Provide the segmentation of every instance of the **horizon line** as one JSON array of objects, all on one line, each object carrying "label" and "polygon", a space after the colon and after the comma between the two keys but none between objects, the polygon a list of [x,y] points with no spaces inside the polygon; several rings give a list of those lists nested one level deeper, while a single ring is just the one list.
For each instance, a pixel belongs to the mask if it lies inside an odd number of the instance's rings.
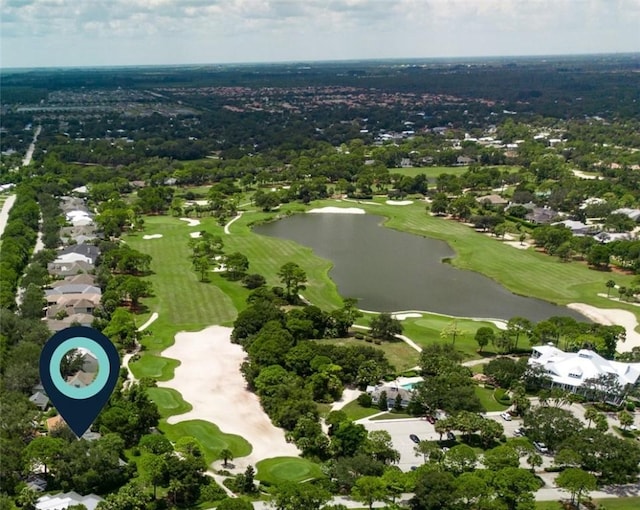
[{"label": "horizon line", "polygon": [[209,67],[216,66],[242,66],[275,65],[348,63],[381,62],[427,62],[431,61],[444,62],[449,61],[472,60],[478,61],[496,59],[534,59],[580,57],[629,56],[640,55],[640,51],[619,51],[621,52],[551,53],[507,55],[509,54],[428,57],[378,57],[306,60],[301,59],[287,60],[257,61],[211,62],[174,63],[154,64],[112,64],[78,65],[23,66],[0,67],[0,73],[19,70],[51,70],[84,69],[89,70],[135,68],[156,68],[205,66]]}]

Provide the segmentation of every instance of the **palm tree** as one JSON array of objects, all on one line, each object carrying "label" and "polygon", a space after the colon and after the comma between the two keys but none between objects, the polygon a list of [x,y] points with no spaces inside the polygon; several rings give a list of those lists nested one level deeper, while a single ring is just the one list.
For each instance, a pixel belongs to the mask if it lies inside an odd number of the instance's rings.
[{"label": "palm tree", "polygon": [[614,280],[609,280],[606,282],[607,292],[607,298],[609,298],[611,289],[615,288],[616,285]]},{"label": "palm tree", "polygon": [[223,465],[225,468],[228,467],[228,462],[229,460],[233,460],[234,458],[233,452],[229,449],[224,449],[220,452],[219,456],[223,458]]},{"label": "palm tree", "polygon": [[591,426],[591,421],[596,420],[600,413],[599,413],[595,407],[591,406],[585,410],[584,418],[588,421],[588,428],[592,427]]}]

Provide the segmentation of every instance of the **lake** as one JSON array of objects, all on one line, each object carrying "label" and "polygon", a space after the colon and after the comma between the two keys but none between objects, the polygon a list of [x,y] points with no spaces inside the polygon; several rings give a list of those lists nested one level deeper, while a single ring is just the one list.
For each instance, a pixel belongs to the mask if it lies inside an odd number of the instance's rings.
[{"label": "lake", "polygon": [[489,278],[474,272],[455,268],[442,260],[456,255],[446,242],[405,233],[382,227],[383,217],[371,215],[329,214],[300,214],[254,227],[257,234],[291,240],[311,248],[319,256],[332,261],[333,267],[329,274],[342,296],[357,298],[360,309],[384,312],[411,310],[421,310],[456,316],[510,319],[516,316],[522,316],[534,321],[544,320],[552,316],[569,316],[585,322],[585,317],[575,311],[537,299],[517,296]]}]

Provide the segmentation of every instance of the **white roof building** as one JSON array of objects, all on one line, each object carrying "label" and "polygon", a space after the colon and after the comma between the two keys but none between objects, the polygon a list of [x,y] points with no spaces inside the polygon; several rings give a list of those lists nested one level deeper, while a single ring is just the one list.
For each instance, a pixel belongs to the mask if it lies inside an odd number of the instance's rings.
[{"label": "white roof building", "polygon": [[97,506],[104,499],[96,495],[90,494],[84,497],[74,491],[66,493],[62,493],[55,495],[46,495],[39,498],[36,504],[36,510],[64,510],[71,506],[82,504],[89,510],[95,510]]},{"label": "white roof building", "polygon": [[640,378],[640,363],[627,363],[608,360],[593,351],[585,349],[569,353],[561,350],[552,345],[543,345],[533,347],[532,357],[528,360],[528,364],[542,366],[554,386],[559,386],[568,391],[576,392],[589,380],[597,379],[601,376],[612,375],[616,377],[618,383],[623,388],[637,384]]}]

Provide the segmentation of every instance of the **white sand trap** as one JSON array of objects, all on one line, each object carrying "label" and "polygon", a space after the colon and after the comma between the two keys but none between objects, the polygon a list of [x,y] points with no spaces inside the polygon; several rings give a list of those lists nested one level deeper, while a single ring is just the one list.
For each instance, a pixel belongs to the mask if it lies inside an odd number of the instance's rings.
[{"label": "white sand trap", "polygon": [[152,234],[150,235],[145,235],[144,234],[143,239],[147,240],[152,239],[162,238],[164,236],[161,234]]},{"label": "white sand trap", "polygon": [[201,237],[201,232],[197,231],[199,232],[191,232],[190,235],[191,238],[197,238]]},{"label": "white sand trap", "polygon": [[422,314],[418,313],[399,313],[395,314],[392,314],[392,317],[396,319],[401,321],[410,318],[418,318],[422,317]]},{"label": "white sand trap", "polygon": [[225,265],[223,264],[219,264],[221,265],[213,269],[213,272],[223,272],[227,271],[227,269]]},{"label": "white sand trap", "polygon": [[388,200],[387,199],[386,204],[391,205],[395,205],[404,206],[413,204],[413,201],[409,200],[399,201],[392,200]]},{"label": "white sand trap", "polygon": [[309,213],[317,213],[340,214],[366,214],[365,210],[360,208],[350,207],[345,208],[339,207],[327,206],[329,207],[318,208],[307,211]]},{"label": "white sand trap", "polygon": [[180,332],[176,335],[174,345],[163,351],[162,356],[178,359],[182,363],[175,370],[175,377],[170,381],[158,382],[158,386],[172,388],[180,392],[185,400],[193,406],[192,410],[185,414],[169,417],[167,422],[174,424],[183,421],[197,419],[209,421],[215,424],[224,432],[241,436],[251,443],[253,450],[249,456],[234,460],[234,464],[241,470],[250,464],[255,465],[259,460],[279,456],[298,456],[300,453],[294,445],[286,442],[284,431],[274,426],[262,408],[257,396],[246,389],[246,383],[239,369],[245,358],[245,354],[241,346],[230,342],[232,328],[217,326],[212,326],[198,332]]},{"label": "white sand trap", "polygon": [[196,226],[200,225],[200,220],[193,219],[189,218],[178,218],[182,221],[184,221],[188,222],[188,226]]},{"label": "white sand trap", "polygon": [[618,352],[630,352],[635,347],[640,347],[640,334],[634,330],[639,325],[635,315],[628,311],[620,309],[604,309],[581,303],[571,303],[566,306],[577,311],[597,323],[605,325],[616,325],[623,326],[626,331],[626,341],[617,345]]},{"label": "white sand trap", "polygon": [[518,249],[527,249],[531,247],[532,245],[526,242],[525,243],[521,243],[518,241],[504,241],[504,244],[511,246]]}]

